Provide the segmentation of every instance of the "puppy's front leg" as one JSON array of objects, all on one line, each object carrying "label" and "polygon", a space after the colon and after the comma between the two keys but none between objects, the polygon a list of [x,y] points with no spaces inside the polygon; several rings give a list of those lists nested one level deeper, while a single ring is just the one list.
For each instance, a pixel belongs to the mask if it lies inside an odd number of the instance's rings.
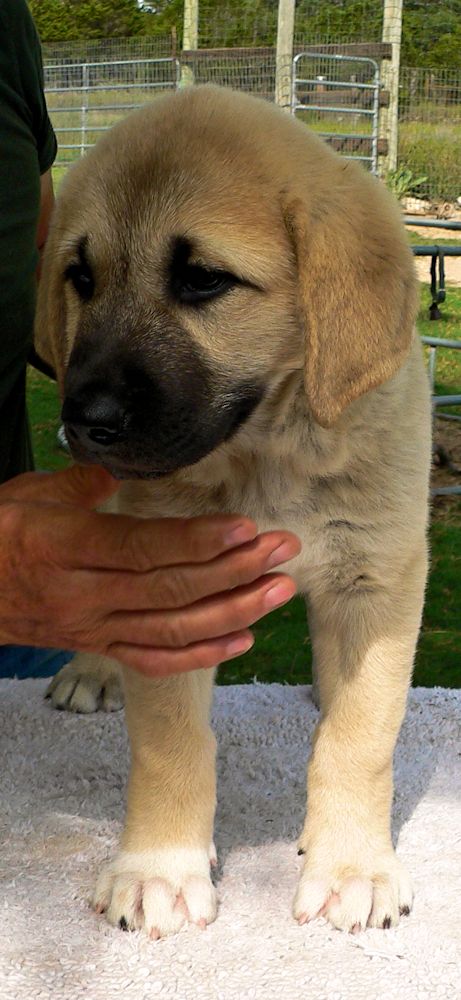
[{"label": "puppy's front leg", "polygon": [[392,795],[392,758],[405,707],[420,619],[426,571],[426,552],[419,550],[396,571],[392,587],[386,586],[370,566],[346,587],[310,596],[310,624],[317,668],[322,716],[315,735],[313,751],[308,771],[308,804],[306,821],[299,845],[306,859],[294,905],[294,915],[301,923],[322,914],[338,928],[351,931],[368,926],[387,927],[398,924],[399,914],[410,912],[413,894],[408,876],[395,855],[391,841],[390,818]]},{"label": "puppy's front leg", "polygon": [[216,917],[216,894],[210,878],[210,861],[214,852],[212,841],[215,804],[215,740],[209,724],[213,677],[213,670],[199,671],[152,681],[126,668],[124,675],[127,720],[131,749],[131,769],[128,792],[127,818],[119,855],[101,874],[95,891],[94,904],[98,911],[106,911],[109,922],[125,929],[144,928],[149,935],[155,938],[176,932],[187,919],[204,927]]}]

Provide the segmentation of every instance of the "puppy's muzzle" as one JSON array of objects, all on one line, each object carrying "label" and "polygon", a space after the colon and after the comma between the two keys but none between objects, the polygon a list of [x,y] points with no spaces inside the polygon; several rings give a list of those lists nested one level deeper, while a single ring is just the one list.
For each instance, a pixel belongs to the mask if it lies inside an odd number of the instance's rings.
[{"label": "puppy's muzzle", "polygon": [[139,371],[124,373],[120,365],[111,379],[109,363],[105,379],[100,371],[86,379],[84,369],[70,364],[66,377],[62,418],[72,455],[79,462],[101,464],[117,478],[158,478],[195,463],[232,436],[249,417],[264,395],[262,386],[245,383],[229,384],[224,392],[213,391],[208,380],[202,372],[180,367],[161,376]]},{"label": "puppy's muzzle", "polygon": [[65,399],[62,411],[62,417],[66,430],[66,435],[70,444],[78,445],[84,448],[91,448],[95,444],[105,448],[109,448],[126,440],[129,433],[130,415],[129,409],[126,403],[111,393],[100,393],[87,400],[69,397]]}]

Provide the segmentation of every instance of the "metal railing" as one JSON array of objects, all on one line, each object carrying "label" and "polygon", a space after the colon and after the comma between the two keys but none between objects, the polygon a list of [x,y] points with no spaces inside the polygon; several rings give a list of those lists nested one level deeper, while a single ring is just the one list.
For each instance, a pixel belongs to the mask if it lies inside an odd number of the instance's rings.
[{"label": "metal railing", "polygon": [[[412,250],[415,257],[430,257],[431,296],[432,300],[429,309],[430,320],[438,320],[441,316],[439,309],[439,304],[444,302],[446,297],[445,280],[445,256],[461,257],[461,243],[457,246],[451,246],[435,244],[431,245],[413,245]],[[461,221],[429,219],[418,217],[404,216],[404,224],[416,227],[434,228],[451,231],[461,232]]]},{"label": "metal railing", "polygon": [[[461,422],[461,415],[437,412],[437,407],[461,406],[461,394],[443,395],[435,394],[435,385],[437,354],[437,350],[441,349],[450,350],[461,350],[461,341],[424,336],[420,339],[429,349],[428,374],[431,388],[433,412],[433,416],[444,420]],[[431,489],[432,496],[461,496],[461,485],[444,486],[438,486]]]},{"label": "metal railing", "polygon": [[[448,421],[461,422],[461,415],[439,412],[439,407],[461,407],[461,394],[436,394],[435,389],[437,354],[439,349],[460,351],[461,347],[461,341],[452,339],[427,336],[422,336],[421,340],[428,348],[428,373],[431,390],[433,413],[437,418]],[[435,244],[427,246],[412,246],[413,254],[418,257],[426,256],[431,258],[430,272],[431,280],[431,304],[429,308],[429,315],[432,320],[440,319],[439,304],[445,301],[446,295],[444,265],[444,256],[461,256],[461,246],[440,246]],[[461,222],[450,220],[424,219],[420,217],[404,216],[405,224],[420,227],[443,229],[457,232],[461,231]],[[432,495],[461,495],[461,486],[451,486],[447,487],[437,487],[432,490]],[[438,284],[437,288],[437,264],[439,268]]]}]

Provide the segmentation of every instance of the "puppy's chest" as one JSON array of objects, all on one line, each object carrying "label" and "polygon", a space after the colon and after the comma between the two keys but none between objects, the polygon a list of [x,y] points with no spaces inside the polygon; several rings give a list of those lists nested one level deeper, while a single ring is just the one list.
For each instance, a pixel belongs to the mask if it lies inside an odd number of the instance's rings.
[{"label": "puppy's chest", "polygon": [[303,547],[300,556],[290,564],[289,570],[300,587],[304,586],[311,562],[324,559],[322,533],[319,529],[319,513],[317,508],[315,488],[307,476],[288,476],[283,468],[269,468],[263,463],[255,462],[252,468],[245,471],[234,469],[234,473],[214,483],[179,476],[172,480],[151,483],[145,482],[123,484],[118,494],[118,510],[142,517],[190,517],[216,513],[242,514],[252,518],[261,532],[273,530],[290,530],[300,538]]}]

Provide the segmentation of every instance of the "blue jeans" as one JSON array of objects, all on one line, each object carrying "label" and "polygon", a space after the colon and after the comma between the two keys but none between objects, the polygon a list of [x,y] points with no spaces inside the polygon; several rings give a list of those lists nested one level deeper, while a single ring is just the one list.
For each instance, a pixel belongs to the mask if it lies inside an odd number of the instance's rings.
[{"label": "blue jeans", "polygon": [[14,677],[19,679],[49,677],[57,673],[62,666],[72,659],[74,653],[56,649],[49,649],[27,646],[5,645],[0,647],[0,678]]}]

